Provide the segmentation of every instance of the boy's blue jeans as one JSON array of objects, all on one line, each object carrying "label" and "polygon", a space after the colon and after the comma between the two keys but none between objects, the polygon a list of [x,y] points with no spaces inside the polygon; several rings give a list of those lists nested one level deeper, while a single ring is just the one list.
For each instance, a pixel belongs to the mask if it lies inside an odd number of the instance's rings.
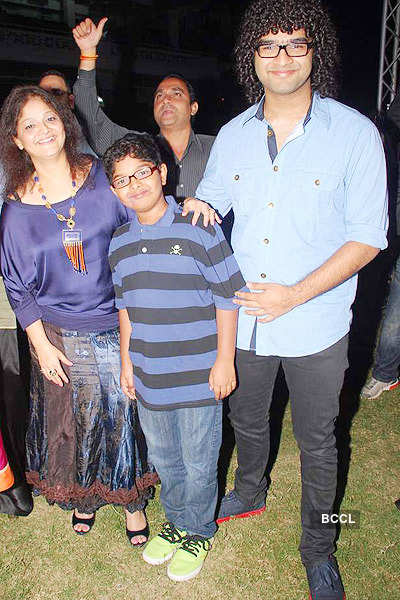
[{"label": "boy's blue jeans", "polygon": [[168,521],[192,535],[196,534],[208,538],[216,533],[215,513],[218,489],[217,480],[217,467],[222,435],[222,401],[218,405],[157,411],[147,409],[138,401],[138,412],[141,425],[147,441],[149,459],[155,467],[161,480],[161,493],[160,498]]},{"label": "boy's blue jeans", "polygon": [[387,303],[382,324],[379,340],[376,352],[375,363],[372,372],[373,377],[380,381],[388,383],[394,380],[398,377],[398,372],[400,361],[400,256],[396,262],[394,269]]}]

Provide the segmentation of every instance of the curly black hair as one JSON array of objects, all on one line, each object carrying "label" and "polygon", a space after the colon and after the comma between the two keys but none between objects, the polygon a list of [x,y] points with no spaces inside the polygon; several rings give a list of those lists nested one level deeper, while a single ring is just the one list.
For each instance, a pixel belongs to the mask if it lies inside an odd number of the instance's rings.
[{"label": "curly black hair", "polygon": [[339,60],[338,49],[338,40],[335,28],[327,10],[319,0],[262,0],[255,0],[247,9],[243,17],[240,28],[239,35],[235,48],[236,70],[239,83],[244,87],[247,100],[251,103],[257,102],[261,97],[264,91],[261,83],[257,77],[254,66],[254,55],[256,45],[260,38],[270,32],[274,34],[280,31],[290,34],[299,29],[304,29],[308,38],[313,41],[313,57],[311,79],[312,89],[318,91],[324,97],[337,97]]},{"label": "curly black hair", "polygon": [[13,195],[17,191],[24,191],[35,169],[30,156],[26,151],[18,148],[14,140],[17,136],[17,126],[22,111],[27,102],[33,98],[38,98],[48,105],[59,117],[63,124],[65,132],[65,142],[64,147],[72,175],[75,179],[78,172],[84,172],[91,163],[91,158],[87,155],[81,153],[78,146],[80,141],[81,135],[77,122],[70,108],[57,100],[55,96],[39,86],[15,86],[4,102],[1,110],[0,127],[2,134],[0,138],[0,160],[4,173],[4,191],[7,196]]},{"label": "curly black hair", "polygon": [[110,183],[112,183],[113,174],[115,171],[115,163],[123,159],[128,156],[153,163],[157,167],[161,166],[162,161],[159,149],[151,135],[146,133],[136,133],[132,132],[127,134],[122,138],[113,143],[105,152],[102,159],[105,171]]}]

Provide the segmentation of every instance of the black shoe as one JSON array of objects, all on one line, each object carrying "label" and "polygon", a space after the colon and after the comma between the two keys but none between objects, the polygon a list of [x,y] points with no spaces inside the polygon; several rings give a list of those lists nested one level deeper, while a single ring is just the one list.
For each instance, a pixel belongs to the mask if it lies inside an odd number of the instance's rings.
[{"label": "black shoe", "polygon": [[21,483],[18,483],[8,490],[4,491],[0,493],[0,513],[16,516],[27,516],[32,512],[33,506],[33,500],[30,490],[25,482]]},{"label": "black shoe", "polygon": [[[146,518],[146,526],[141,530],[133,531],[135,530],[129,530],[126,526],[126,535],[129,541],[131,547],[136,548],[140,548],[147,544],[150,532],[149,525]],[[146,537],[146,541],[139,543],[132,543],[132,539],[137,536],[141,536]]]},{"label": "black shoe", "polygon": [[306,568],[307,575],[310,592],[309,600],[346,600],[343,584],[341,579],[337,562],[335,557],[331,556],[326,562]]},{"label": "black shoe", "polygon": [[395,505],[400,511],[400,500],[399,498],[396,502],[395,500]]},{"label": "black shoe", "polygon": [[254,506],[245,505],[240,499],[234,489],[223,497],[216,521],[217,524],[227,521],[234,518],[244,518],[258,515],[265,511],[265,501],[259,504]]},{"label": "black shoe", "polygon": [[[89,518],[77,517],[74,509],[72,516],[72,527],[74,531],[77,535],[85,535],[90,532],[91,529],[95,521],[95,513],[93,513],[93,516]],[[88,526],[88,529],[83,531],[79,531],[75,529],[76,524],[80,524]]]}]

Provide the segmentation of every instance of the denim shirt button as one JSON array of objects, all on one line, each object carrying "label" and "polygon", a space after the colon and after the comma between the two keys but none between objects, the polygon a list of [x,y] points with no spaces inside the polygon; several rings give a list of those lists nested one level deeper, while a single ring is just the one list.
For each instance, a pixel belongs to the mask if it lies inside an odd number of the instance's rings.
[{"label": "denim shirt button", "polygon": [[264,279],[268,276],[264,273],[261,273],[261,278]]},{"label": "denim shirt button", "polygon": [[237,173],[234,177],[234,180],[237,181],[238,181],[240,177]]}]

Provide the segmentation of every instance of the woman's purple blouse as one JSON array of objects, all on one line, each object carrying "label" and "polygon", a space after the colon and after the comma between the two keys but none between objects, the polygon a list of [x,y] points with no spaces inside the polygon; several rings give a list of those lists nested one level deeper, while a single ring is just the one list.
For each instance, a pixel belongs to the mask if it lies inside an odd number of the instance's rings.
[{"label": "woman's purple blouse", "polygon": [[[75,230],[82,231],[84,254],[87,271],[85,275],[74,271],[62,244],[62,230],[66,228],[66,223],[58,220],[55,214],[44,206],[31,205],[14,200],[5,200],[3,207],[0,224],[1,242],[1,269],[10,303],[21,326],[25,328],[37,320],[42,319],[62,328],[84,332],[107,330],[117,325],[118,317],[114,302],[114,292],[108,260],[108,249],[112,235],[117,227],[129,220],[127,212],[110,189],[108,181],[100,162],[94,159],[90,174],[75,196],[76,216]],[[68,216],[71,198],[52,205],[58,213]]]}]

